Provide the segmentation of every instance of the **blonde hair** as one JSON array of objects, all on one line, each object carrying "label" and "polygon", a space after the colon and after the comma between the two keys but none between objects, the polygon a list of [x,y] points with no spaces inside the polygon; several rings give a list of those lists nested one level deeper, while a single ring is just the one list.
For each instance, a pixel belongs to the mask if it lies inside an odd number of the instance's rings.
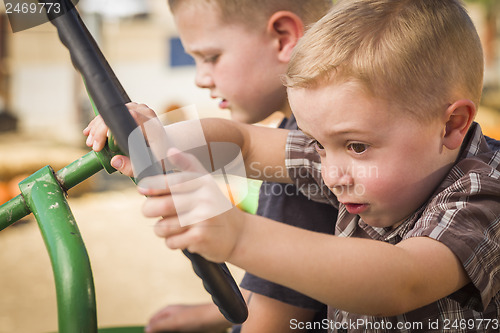
[{"label": "blonde hair", "polygon": [[193,5],[198,4],[204,4],[215,5],[220,12],[220,17],[224,22],[233,23],[242,23],[250,27],[255,28],[256,24],[259,25],[266,22],[273,14],[279,11],[289,11],[299,16],[303,21],[305,25],[309,25],[315,22],[328,12],[332,5],[332,0],[190,0],[170,0],[168,1],[171,12],[175,14],[180,4],[189,3]]},{"label": "blonde hair", "polygon": [[307,88],[319,84],[327,83],[358,82],[372,95],[395,102],[399,106],[423,119],[432,119],[455,98],[468,98],[478,105],[481,97],[483,77],[483,57],[481,44],[473,23],[459,0],[340,0],[331,11],[310,29],[295,48],[284,82],[286,86]]}]

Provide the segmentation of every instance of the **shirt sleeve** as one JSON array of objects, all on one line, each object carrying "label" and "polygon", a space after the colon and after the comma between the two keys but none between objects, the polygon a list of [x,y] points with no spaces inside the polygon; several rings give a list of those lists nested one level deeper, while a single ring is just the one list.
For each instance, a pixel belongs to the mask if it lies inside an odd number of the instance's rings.
[{"label": "shirt sleeve", "polygon": [[498,141],[492,138],[485,136],[486,141],[488,144],[488,145],[492,151],[499,151],[500,149],[500,141]]},{"label": "shirt sleeve", "polygon": [[292,289],[283,286],[260,278],[249,273],[246,272],[240,285],[243,288],[256,293],[288,304],[293,306],[316,311],[322,310],[325,306],[325,305]]},{"label": "shirt sleeve", "polygon": [[472,285],[467,286],[450,296],[463,306],[478,311],[484,311],[492,299],[500,290],[500,183],[497,175],[491,174],[469,173],[432,199],[413,229],[404,238],[426,236],[441,242],[447,246],[458,257],[471,280]]},{"label": "shirt sleeve", "polygon": [[286,159],[285,161],[287,170],[290,177],[301,193],[311,200],[323,203],[328,203],[333,205],[338,208],[338,202],[335,196],[325,184],[321,176],[321,165],[320,158],[314,147],[314,141],[300,131],[296,130],[290,132],[287,139],[286,150]]}]

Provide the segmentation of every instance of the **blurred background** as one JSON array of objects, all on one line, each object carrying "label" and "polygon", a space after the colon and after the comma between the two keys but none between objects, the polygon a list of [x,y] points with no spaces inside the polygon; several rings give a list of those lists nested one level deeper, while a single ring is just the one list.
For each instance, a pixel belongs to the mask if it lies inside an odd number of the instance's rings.
[{"label": "blurred background", "polygon": [[[67,49],[61,45],[53,25],[45,24],[13,34],[2,3],[0,13],[0,204],[18,194],[17,184],[29,174],[48,164],[57,170],[88,152],[82,132],[93,116],[81,79],[72,66]],[[69,202],[86,243],[94,272],[100,326],[144,325],[153,313],[166,304],[207,302],[210,298],[203,289],[200,281],[191,270],[190,263],[179,253],[167,250],[162,241],[154,236],[151,228],[154,221],[144,219],[139,213],[143,199],[138,195],[129,179],[116,174],[108,175],[102,172],[69,192]],[[104,54],[133,101],[144,103],[158,112],[194,104],[201,117],[228,117],[227,113],[218,109],[217,101],[210,99],[209,92],[194,86],[195,69],[191,58],[184,53],[165,0],[80,0],[77,7]],[[35,221],[28,217],[0,233],[0,333],[46,332],[57,330],[55,294],[50,263]],[[485,50],[486,68],[484,96],[477,119],[486,134],[500,140],[500,0],[469,0],[467,5],[479,32]],[[243,272],[232,267],[238,281]]]}]

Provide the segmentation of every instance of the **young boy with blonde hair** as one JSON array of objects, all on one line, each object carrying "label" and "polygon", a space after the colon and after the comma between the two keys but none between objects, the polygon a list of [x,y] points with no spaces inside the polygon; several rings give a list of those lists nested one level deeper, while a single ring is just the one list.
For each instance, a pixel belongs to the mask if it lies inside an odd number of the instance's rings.
[{"label": "young boy with blonde hair", "polygon": [[[289,129],[296,129],[295,120],[292,116],[281,77],[286,71],[292,51],[305,29],[324,15],[332,5],[332,0],[169,0],[168,4],[173,15],[183,46],[196,62],[196,83],[199,87],[209,89],[212,98],[220,99],[220,107],[229,110],[233,120],[250,123],[262,121],[276,111],[284,112],[286,118],[280,126]],[[315,300],[289,289],[246,273],[241,286],[250,291],[249,302],[249,318],[244,325],[245,332],[270,333],[290,331],[288,323],[291,318],[306,321],[320,320],[326,317],[326,306]],[[264,182],[261,188],[257,214],[279,221],[311,230],[333,234],[337,211],[334,207],[309,200],[299,192],[295,186]],[[171,305],[162,309],[151,318],[148,327],[148,332],[171,330],[193,331],[206,330],[219,331],[229,325],[213,304],[191,306],[183,305]],[[97,125],[94,121],[94,130],[87,143],[99,150],[106,140],[99,140]],[[106,127],[101,122],[101,132]],[[323,330],[310,330],[317,333]]]},{"label": "young boy with blonde hair", "polygon": [[[335,236],[298,229],[234,209],[192,226],[180,227],[168,185],[155,189],[139,184],[140,193],[150,195],[142,210],[146,216],[160,218],[154,231],[172,248],[186,248],[216,262],[228,261],[254,274],[298,290],[329,305],[329,320],[322,323],[329,331],[372,332],[395,332],[412,331],[495,332],[500,327],[500,153],[491,151],[474,118],[482,90],[483,58],[477,33],[461,2],[457,0],[348,0],[337,3],[333,10],[308,31],[295,50],[285,80],[292,109],[303,132],[265,129],[222,120],[202,121],[207,141],[228,141],[240,144],[246,164],[276,170],[269,178],[275,181],[295,181],[306,192],[310,183],[322,185],[324,191],[307,194],[340,207]],[[194,156],[178,153],[169,158],[183,171],[176,177],[187,177],[195,170],[202,171]],[[194,202],[212,198],[200,195],[201,191],[187,187],[184,192]],[[198,208],[194,206],[178,214],[194,213]],[[288,175],[277,171],[286,166]]]},{"label": "young boy with blonde hair", "polygon": [[259,0],[255,1],[243,0],[169,0],[169,5],[181,40],[186,51],[195,59],[197,68],[196,83],[199,87],[210,89],[212,98],[221,99],[220,108],[231,110],[231,119],[249,124],[261,121],[274,112],[281,111],[288,117],[291,113],[281,78],[286,71],[291,52],[307,26],[315,22],[327,13],[332,4],[331,0],[302,1],[298,0]]},{"label": "young boy with blonde hair", "polygon": [[[139,192],[148,196],[143,207],[144,216],[160,218],[154,230],[172,249],[187,249],[215,262],[228,261],[258,276],[288,286],[329,305],[329,319],[320,324],[330,332],[406,332],[411,331],[498,332],[500,324],[500,152],[492,151],[474,119],[482,90],[483,60],[480,42],[473,25],[460,0],[347,0],[338,2],[330,12],[307,32],[294,51],[285,80],[291,107],[302,131],[271,130],[223,120],[208,119],[201,122],[208,142],[236,142],[240,147],[251,177],[267,175],[266,180],[295,182],[307,195],[340,208],[334,236],[299,229],[233,209],[195,225],[180,227],[179,216],[196,213],[199,207],[195,205],[176,210],[165,175],[139,184]],[[180,179],[190,179],[193,173],[204,173],[194,156],[171,149],[169,160],[183,171],[174,175]],[[209,202],[215,197],[187,184],[176,188],[192,202]],[[311,183],[319,185],[323,191],[309,191]],[[123,172],[130,173],[130,164],[124,159]],[[291,321],[289,326],[298,327],[300,323]],[[152,189],[150,183],[165,185]]]}]

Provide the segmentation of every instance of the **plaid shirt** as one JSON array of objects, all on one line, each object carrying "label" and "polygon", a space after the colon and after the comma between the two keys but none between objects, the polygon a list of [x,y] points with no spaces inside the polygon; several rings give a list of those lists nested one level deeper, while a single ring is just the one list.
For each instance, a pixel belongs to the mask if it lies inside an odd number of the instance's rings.
[{"label": "plaid shirt", "polygon": [[500,151],[492,152],[483,136],[479,125],[474,122],[462,147],[462,151],[458,160],[430,199],[417,211],[394,230],[369,226],[357,215],[350,214],[326,186],[321,177],[321,166],[312,141],[299,131],[291,131],[288,138],[286,164],[290,176],[305,195],[316,201],[327,202],[340,208],[335,235],[342,237],[354,237],[374,239],[392,244],[396,244],[411,237],[427,236],[441,242],[450,248],[460,260],[472,283],[454,293],[429,305],[395,317],[378,317],[358,315],[331,308],[329,310],[329,322],[324,324],[332,332],[500,332]]}]

